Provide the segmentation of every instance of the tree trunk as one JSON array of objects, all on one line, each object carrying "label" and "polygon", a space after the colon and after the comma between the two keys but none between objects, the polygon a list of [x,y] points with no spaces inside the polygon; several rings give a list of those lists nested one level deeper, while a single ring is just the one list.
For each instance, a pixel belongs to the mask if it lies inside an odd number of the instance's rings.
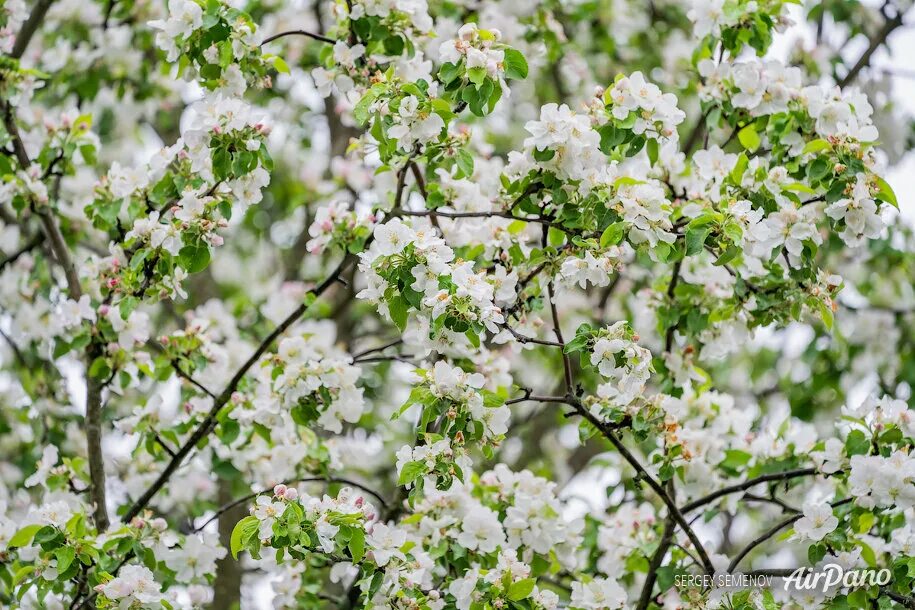
[{"label": "tree trunk", "polygon": [[[242,570],[241,563],[232,557],[230,552],[225,557],[217,562],[217,571],[214,583],[214,598],[211,606],[212,610],[240,610]],[[224,548],[229,549],[231,534],[236,523],[247,515],[246,504],[241,504],[226,511],[218,520],[218,530],[220,542]],[[233,502],[232,486],[230,481],[221,480],[219,484],[218,502],[220,506]]]}]

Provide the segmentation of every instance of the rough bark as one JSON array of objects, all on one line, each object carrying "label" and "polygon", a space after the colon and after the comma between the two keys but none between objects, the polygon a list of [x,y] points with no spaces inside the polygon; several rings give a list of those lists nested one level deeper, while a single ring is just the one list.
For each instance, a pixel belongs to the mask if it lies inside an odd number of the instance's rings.
[{"label": "rough bark", "polygon": [[[241,591],[241,584],[243,572],[240,562],[232,558],[231,554],[227,554],[223,559],[217,562],[216,578],[214,582],[214,598],[211,606],[212,610],[236,610],[240,607]],[[231,534],[236,523],[246,515],[246,504],[240,504],[229,509],[218,519],[218,531],[221,545],[225,548],[229,549]],[[223,505],[229,503],[233,500],[231,481],[220,480],[218,495],[218,504]]]}]

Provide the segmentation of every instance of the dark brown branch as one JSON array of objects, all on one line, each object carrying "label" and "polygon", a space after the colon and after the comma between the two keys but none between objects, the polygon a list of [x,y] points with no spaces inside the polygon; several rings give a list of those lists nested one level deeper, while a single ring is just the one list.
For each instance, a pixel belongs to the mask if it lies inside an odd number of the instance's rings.
[{"label": "dark brown branch", "polygon": [[387,343],[383,345],[372,348],[369,348],[356,353],[352,357],[353,361],[357,361],[362,358],[371,354],[383,351],[386,349],[399,345],[404,341],[401,339],[397,339]]},{"label": "dark brown branch", "polygon": [[861,55],[858,60],[848,72],[838,83],[840,88],[844,88],[853,82],[862,70],[869,65],[873,55],[881,46],[885,44],[890,34],[903,24],[903,20],[904,12],[900,11],[893,17],[885,20],[883,25],[874,37],[870,39],[868,47]]},{"label": "dark brown branch", "polygon": [[747,493],[742,498],[742,499],[756,502],[773,504],[783,509],[783,511],[791,513],[797,513],[802,512],[781,499],[774,496],[763,496]]},{"label": "dark brown branch", "polygon": [[[129,522],[143,510],[168,481],[172,475],[181,465],[192,449],[210,433],[215,427],[218,414],[227,403],[248,371],[270,347],[274,341],[302,316],[310,306],[308,303],[302,303],[267,336],[248,359],[237,371],[225,388],[218,396],[204,420],[200,423],[188,439],[178,450],[175,455],[155,481],[125,513],[124,521]],[[321,296],[328,288],[336,283],[335,278],[339,275],[354,261],[354,257],[346,256],[326,279],[311,292],[316,297]]]},{"label": "dark brown branch", "polygon": [[722,488],[710,494],[684,505],[681,509],[684,513],[687,513],[711,503],[720,498],[730,494],[748,490],[762,483],[777,481],[785,481],[796,478],[807,476],[815,476],[818,471],[814,468],[803,468],[777,473],[766,474],[743,482]]},{"label": "dark brown branch", "polygon": [[637,610],[645,610],[648,606],[652,598],[652,593],[657,577],[657,571],[661,566],[672,541],[676,527],[674,520],[669,516],[665,521],[664,531],[662,537],[656,550],[650,561],[647,576],[640,595]]},{"label": "dark brown branch", "polygon": [[575,410],[603,434],[624,458],[639,474],[639,478],[645,481],[648,485],[661,499],[666,506],[670,515],[687,536],[695,548],[704,569],[709,574],[713,574],[715,570],[713,565],[700,541],[671,496],[666,491],[663,487],[645,468],[616,435],[610,425],[604,422],[591,413],[581,402],[576,400]]},{"label": "dark brown branch", "polygon": [[507,400],[504,405],[509,405],[529,401],[549,403],[555,403],[572,404],[568,398],[564,396],[550,396],[526,394],[525,396]]},{"label": "dark brown branch", "polygon": [[21,58],[25,52],[32,38],[40,26],[46,14],[54,0],[37,0],[33,10],[17,35],[10,56],[16,59]]},{"label": "dark brown branch", "polygon": [[217,399],[217,395],[212,392],[199,382],[192,377],[192,376],[181,369],[180,364],[176,361],[172,360],[171,365],[176,374],[190,383],[204,393],[214,399]]},{"label": "dark brown branch", "polygon": [[[94,523],[100,533],[108,529],[109,521],[107,512],[105,467],[101,442],[102,434],[102,419],[101,406],[103,384],[89,373],[94,360],[102,354],[101,347],[92,341],[87,349],[85,361],[86,373],[86,405],[85,428],[87,443],[87,454],[91,483],[91,496],[94,507]],[[70,298],[75,301],[79,301],[82,295],[79,277],[65,240],[61,232],[54,214],[49,205],[36,205],[36,210],[57,262],[63,268],[66,279]],[[17,127],[12,107],[9,103],[4,103],[3,119],[19,165],[26,172],[31,164]],[[40,3],[33,12],[30,20],[42,10]],[[48,1],[38,20],[39,23],[50,4]]]},{"label": "dark brown branch", "polygon": [[[561,332],[558,311],[555,302],[555,297],[552,278],[548,284],[548,292],[551,314],[553,322],[553,329],[559,345],[564,347],[565,343]],[[561,352],[564,372],[566,391],[568,395],[573,395],[573,381],[571,363],[570,358],[563,348]]]},{"label": "dark brown branch", "polygon": [[507,323],[503,325],[519,343],[528,344],[526,343],[563,348],[566,345],[562,342],[557,342],[529,337],[525,335],[520,334]]},{"label": "dark brown branch", "polygon": [[106,531],[110,523],[107,510],[105,465],[102,447],[102,392],[105,384],[91,375],[89,371],[94,360],[102,355],[101,347],[95,342],[91,342],[86,353],[86,407],[85,428],[91,485],[90,493],[94,507],[94,522],[97,529],[100,533]]},{"label": "dark brown branch", "polygon": [[39,236],[35,236],[19,249],[6,258],[2,261],[0,261],[0,271],[2,271],[5,267],[14,263],[23,255],[41,245],[41,239]]},{"label": "dark brown branch", "polygon": [[536,223],[555,228],[564,232],[569,232],[569,230],[559,223],[556,223],[548,219],[539,217],[521,217],[515,216],[508,212],[501,212],[497,211],[487,212],[453,212],[437,210],[401,210],[400,213],[406,216],[427,216],[436,215],[440,217],[457,219],[462,218],[491,218],[496,217],[532,223]]},{"label": "dark brown branch", "polygon": [[[750,542],[730,563],[727,569],[728,573],[733,573],[741,561],[755,548],[771,538],[784,528],[794,523],[803,517],[803,513],[798,513],[780,522]],[[834,508],[851,502],[854,498],[845,498],[847,499],[832,503],[830,507]]]},{"label": "dark brown branch", "polygon": [[915,610],[915,597],[907,596],[897,593],[885,587],[880,587],[880,592],[894,601],[911,610]]},{"label": "dark brown branch", "polygon": [[[377,492],[369,488],[362,484],[347,478],[337,477],[306,477],[291,480],[283,483],[284,485],[289,486],[301,483],[320,482],[324,482],[330,484],[342,484],[357,488],[371,495],[379,501],[381,508],[386,509],[388,505],[382,496]],[[245,503],[261,495],[268,494],[272,494],[272,487],[249,494],[220,507],[212,516],[199,526],[196,526],[192,531],[197,532],[202,530],[210,523],[232,508]]]},{"label": "dark brown branch", "polygon": [[335,44],[337,40],[319,34],[303,30],[292,30],[290,31],[281,32],[268,37],[261,43],[262,46],[281,38],[289,36],[304,36],[329,44]]},{"label": "dark brown branch", "polygon": [[171,456],[174,457],[175,453],[173,449],[162,439],[160,435],[157,431],[153,430],[153,438],[160,446],[164,450]]}]

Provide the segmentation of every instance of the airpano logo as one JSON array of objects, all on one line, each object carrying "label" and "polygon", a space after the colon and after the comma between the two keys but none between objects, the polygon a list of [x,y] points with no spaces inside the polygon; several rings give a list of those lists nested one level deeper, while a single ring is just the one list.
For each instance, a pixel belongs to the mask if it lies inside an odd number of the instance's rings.
[{"label": "airpano logo", "polygon": [[791,571],[778,571],[782,574],[738,574],[717,573],[713,575],[687,574],[675,576],[674,583],[677,587],[726,590],[783,588],[783,590],[812,593],[833,594],[840,589],[851,590],[874,586],[884,586],[890,583],[892,575],[888,568],[877,569],[865,568],[859,569],[845,568],[838,564],[829,563],[815,568],[801,567]]},{"label": "airpano logo", "polygon": [[888,568],[876,569],[846,569],[836,563],[830,563],[816,569],[806,568],[799,568],[784,578],[784,590],[829,592],[838,588],[855,589],[872,586],[885,586],[891,581],[891,572]]}]

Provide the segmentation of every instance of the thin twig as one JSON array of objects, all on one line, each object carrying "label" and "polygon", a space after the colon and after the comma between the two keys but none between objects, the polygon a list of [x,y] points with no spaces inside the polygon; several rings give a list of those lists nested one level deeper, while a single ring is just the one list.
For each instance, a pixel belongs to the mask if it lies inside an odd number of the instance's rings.
[{"label": "thin twig", "polygon": [[[128,522],[141,512],[181,465],[191,450],[215,428],[218,415],[229,400],[248,371],[272,345],[274,341],[299,319],[311,306],[307,303],[302,303],[265,338],[253,353],[238,370],[222,392],[218,395],[206,417],[197,427],[188,439],[179,449],[160,475],[130,507],[124,515],[124,521]],[[319,297],[331,286],[335,284],[335,277],[339,275],[354,261],[354,257],[347,255],[324,281],[311,291],[314,296]]]},{"label": "thin twig", "polygon": [[292,30],[275,34],[264,39],[260,46],[262,46],[281,38],[289,36],[304,36],[329,44],[335,44],[337,40],[319,34],[303,30]]},{"label": "thin twig", "polygon": [[397,339],[384,344],[384,345],[367,349],[358,352],[352,356],[353,360],[356,361],[365,356],[382,351],[389,348],[394,347],[403,343],[403,339]]},{"label": "thin twig", "polygon": [[[376,498],[380,503],[382,508],[387,508],[387,504],[384,498],[377,492],[369,488],[362,484],[347,478],[337,477],[306,477],[291,480],[284,482],[284,485],[289,486],[301,483],[320,482],[324,482],[330,484],[343,484],[360,489]],[[273,487],[271,487],[249,494],[220,507],[212,516],[199,526],[194,527],[193,532],[199,532],[204,529],[207,525],[220,517],[224,513],[241,504],[243,504],[263,494],[272,493]]]},{"label": "thin twig", "polygon": [[[803,513],[799,513],[783,520],[750,542],[730,563],[727,569],[728,573],[733,573],[741,561],[755,548],[771,538],[784,528],[798,521],[803,515]],[[845,498],[847,499],[832,503],[830,507],[834,508],[851,502],[854,498]]]},{"label": "thin twig", "polygon": [[803,468],[776,473],[771,473],[759,476],[740,483],[725,487],[685,505],[680,509],[685,513],[687,513],[711,503],[720,498],[730,494],[748,490],[762,483],[777,481],[787,481],[791,479],[807,476],[815,476],[818,471],[814,468]]}]

